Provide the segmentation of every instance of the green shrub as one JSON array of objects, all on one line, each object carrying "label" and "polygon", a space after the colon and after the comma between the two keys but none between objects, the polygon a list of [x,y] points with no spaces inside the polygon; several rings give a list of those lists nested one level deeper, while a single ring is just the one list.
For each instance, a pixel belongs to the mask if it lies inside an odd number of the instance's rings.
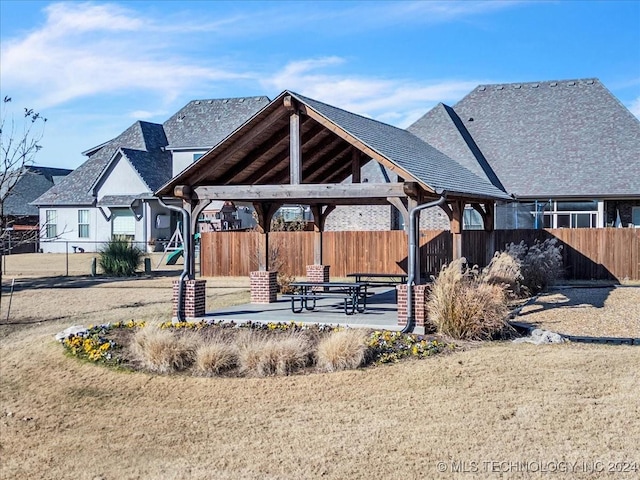
[{"label": "green shrub", "polygon": [[501,285],[494,285],[481,281],[476,270],[472,270],[467,267],[464,258],[453,262],[443,268],[433,284],[427,303],[430,321],[434,324],[439,333],[450,336],[456,339],[473,340],[486,340],[498,337],[509,328],[506,319],[507,313],[505,291]]},{"label": "green shrub", "polygon": [[123,237],[119,236],[114,236],[100,251],[99,264],[105,274],[116,276],[133,276],[142,262],[144,254],[139,248]]}]

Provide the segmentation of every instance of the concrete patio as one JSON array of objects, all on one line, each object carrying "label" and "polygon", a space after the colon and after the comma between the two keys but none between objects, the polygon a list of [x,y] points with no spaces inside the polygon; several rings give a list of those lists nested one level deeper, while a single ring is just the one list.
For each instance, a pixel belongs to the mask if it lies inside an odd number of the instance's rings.
[{"label": "concrete patio", "polygon": [[312,311],[306,311],[296,314],[292,312],[290,299],[279,297],[277,302],[268,304],[244,304],[213,311],[207,313],[207,319],[212,317],[216,320],[233,321],[239,323],[250,321],[263,323],[276,322],[292,322],[307,324],[325,324],[364,328],[395,330],[399,330],[403,328],[397,324],[397,309],[395,293],[395,289],[386,287],[375,287],[368,290],[374,294],[368,297],[366,312],[350,315],[345,315],[342,302],[334,298],[324,298],[317,301],[316,309]]}]

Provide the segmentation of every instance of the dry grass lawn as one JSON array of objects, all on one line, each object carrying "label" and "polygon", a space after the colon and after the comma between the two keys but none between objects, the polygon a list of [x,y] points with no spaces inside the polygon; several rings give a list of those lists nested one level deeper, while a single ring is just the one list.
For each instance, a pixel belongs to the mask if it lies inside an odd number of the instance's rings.
[{"label": "dry grass lawn", "polygon": [[[130,319],[166,319],[169,309],[171,276],[148,280],[140,279],[69,288],[82,282],[25,279],[32,286],[16,290],[9,325],[0,325],[0,478],[5,479],[257,479],[451,478],[451,461],[479,462],[478,474],[456,475],[465,478],[499,478],[499,473],[487,471],[484,462],[579,462],[572,475],[550,475],[556,478],[600,478],[603,474],[582,472],[594,462],[636,462],[640,468],[640,351],[639,347],[566,344],[547,346],[505,343],[482,344],[462,352],[393,365],[334,373],[260,379],[165,376],[117,371],[67,357],[52,335],[71,324]],[[245,280],[210,279],[207,305],[247,301]],[[640,472],[616,475],[622,478],[638,478]],[[446,462],[448,473],[439,473],[439,461]],[[504,478],[530,477],[511,471]]]}]

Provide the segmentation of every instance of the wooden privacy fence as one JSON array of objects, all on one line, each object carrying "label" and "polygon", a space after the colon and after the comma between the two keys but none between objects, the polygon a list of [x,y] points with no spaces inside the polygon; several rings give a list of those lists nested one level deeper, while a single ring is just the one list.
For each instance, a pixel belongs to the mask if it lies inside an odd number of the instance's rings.
[{"label": "wooden privacy fence", "polygon": [[[567,278],[576,279],[640,279],[640,230],[607,228],[601,229],[505,230],[498,230],[493,233],[495,249],[500,250],[508,244],[523,241],[530,246],[536,239],[542,241],[548,238],[556,238],[563,247],[563,260]],[[354,272],[372,272],[401,273],[407,271],[407,235],[402,231],[346,231],[342,232],[324,232],[323,237],[323,264],[331,266],[330,273],[332,277],[341,277]],[[202,234],[201,245],[201,271],[203,276],[248,276],[249,272],[257,268],[257,232],[211,232]],[[306,275],[306,266],[313,263],[313,232],[271,232],[269,236],[270,249],[276,266],[281,270],[291,275],[302,276]],[[422,230],[420,238],[420,251],[421,273],[436,274],[442,266],[451,260],[452,250],[452,236],[449,231],[435,230]],[[462,239],[462,253],[471,263],[484,266],[487,258],[486,250],[488,234],[483,231],[464,231]]]}]

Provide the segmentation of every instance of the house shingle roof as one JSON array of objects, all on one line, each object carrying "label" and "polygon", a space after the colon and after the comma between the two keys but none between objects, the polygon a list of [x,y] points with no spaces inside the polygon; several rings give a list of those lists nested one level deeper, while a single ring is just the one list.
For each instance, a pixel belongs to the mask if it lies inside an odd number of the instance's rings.
[{"label": "house shingle roof", "polygon": [[209,149],[217,144],[247,120],[270,102],[269,98],[265,96],[258,96],[254,97],[248,97],[221,99],[193,100],[166,121],[163,125],[168,139],[168,149],[191,148],[204,148]]},{"label": "house shingle roof", "polygon": [[207,149],[219,142],[252,115],[269,102],[268,97],[248,97],[242,98],[211,100],[195,100],[190,102],[162,125],[154,123],[138,121],[116,138],[86,151],[90,156],[82,165],[66,178],[35,200],[33,205],[93,205],[96,201],[93,190],[118,151],[122,151],[152,193],[171,178],[172,174],[171,154],[163,148],[192,148]]},{"label": "house shingle roof", "polygon": [[[93,205],[95,201],[92,188],[98,180],[111,161],[113,156],[119,149],[124,147],[139,150],[145,150],[151,138],[158,140],[157,131],[161,125],[144,122],[136,122],[119,136],[107,143],[79,167],[33,202],[36,205],[77,205],[82,206]],[[150,138],[145,138],[146,134]]]},{"label": "house shingle roof", "polygon": [[30,203],[49,189],[67,175],[71,173],[71,170],[65,169],[35,166],[26,167],[10,193],[5,200],[3,206],[3,214],[7,216],[38,216],[38,208]]},{"label": "house shingle roof", "polygon": [[436,191],[443,190],[454,193],[483,197],[509,199],[507,195],[485,177],[481,177],[408,131],[328,105],[323,103],[291,92],[298,100],[310,107],[394,163],[417,179]]},{"label": "house shingle roof", "polygon": [[[480,166],[473,167],[474,157],[484,157],[508,192],[520,197],[585,197],[640,196],[640,123],[596,78],[511,84],[480,85],[453,107],[437,106],[407,129],[477,173]],[[479,151],[473,152],[465,143],[462,135],[469,134]],[[448,107],[451,112],[450,121],[444,116]],[[460,124],[454,124],[455,117]]]}]

